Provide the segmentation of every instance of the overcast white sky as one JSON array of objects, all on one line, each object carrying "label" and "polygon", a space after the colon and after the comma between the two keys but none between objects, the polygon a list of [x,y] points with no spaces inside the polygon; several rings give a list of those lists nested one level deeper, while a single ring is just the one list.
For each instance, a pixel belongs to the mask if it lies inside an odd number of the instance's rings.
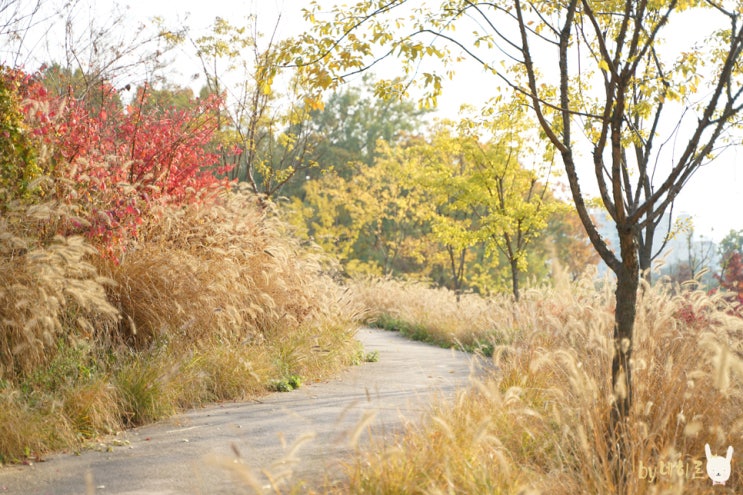
[{"label": "overcast white sky", "polygon": [[[252,12],[257,12],[261,30],[267,33],[272,32],[280,12],[279,34],[291,34],[304,27],[301,17],[301,8],[309,4],[306,0],[131,0],[118,0],[119,5],[128,6],[127,19],[145,21],[155,16],[160,16],[170,23],[186,23],[194,36],[207,31],[217,15],[223,17],[237,24]],[[714,162],[700,170],[678,197],[674,214],[686,213],[693,216],[697,234],[718,241],[732,229],[743,229],[743,179],[738,164],[743,157],[743,149],[733,149],[728,150]],[[440,102],[442,114],[448,117],[456,116],[460,104],[469,103],[478,108],[492,93],[489,89],[490,80],[479,76],[478,68],[470,67],[459,70],[457,79],[446,86]],[[199,71],[198,62],[184,49],[178,53],[180,72],[186,84],[189,75]],[[113,0],[87,0],[93,4],[92,13],[99,20],[110,14]]]}]

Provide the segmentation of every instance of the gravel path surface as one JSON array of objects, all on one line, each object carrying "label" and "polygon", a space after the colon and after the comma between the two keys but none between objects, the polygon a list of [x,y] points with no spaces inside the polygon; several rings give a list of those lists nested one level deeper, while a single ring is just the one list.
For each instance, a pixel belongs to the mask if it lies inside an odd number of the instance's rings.
[{"label": "gravel path surface", "polygon": [[271,484],[266,474],[279,482],[291,473],[291,480],[306,480],[309,487],[326,477],[337,477],[342,459],[349,459],[356,441],[368,439],[368,431],[389,432],[398,428],[407,420],[416,420],[436,395],[452,395],[456,389],[466,385],[473,368],[472,357],[466,354],[407,340],[396,333],[361,328],[357,335],[367,352],[378,351],[380,361],[350,368],[331,381],[308,385],[289,393],[275,393],[252,402],[219,404],[187,412],[157,423],[125,432],[108,442],[102,451],[86,451],[79,455],[55,455],[31,466],[12,466],[0,468],[0,494],[39,495],[182,495],[254,493],[250,485],[265,487]]}]

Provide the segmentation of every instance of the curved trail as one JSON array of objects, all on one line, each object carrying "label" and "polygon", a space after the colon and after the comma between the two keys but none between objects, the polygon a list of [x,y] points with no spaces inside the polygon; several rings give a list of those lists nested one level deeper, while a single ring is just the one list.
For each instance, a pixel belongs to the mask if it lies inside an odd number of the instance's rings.
[{"label": "curved trail", "polygon": [[55,455],[31,466],[12,466],[0,468],[0,494],[47,495],[71,495],[76,494],[157,495],[253,493],[244,480],[240,481],[235,476],[248,470],[259,486],[269,486],[267,472],[276,480],[291,473],[291,481],[305,480],[310,486],[328,476],[332,478],[340,474],[339,462],[350,457],[355,439],[368,439],[368,430],[383,432],[397,429],[407,420],[416,420],[435,395],[450,395],[458,388],[466,385],[473,367],[472,357],[464,353],[410,341],[395,333],[380,330],[360,329],[357,334],[366,351],[378,351],[380,361],[350,368],[330,381],[305,386],[290,393],[275,393],[251,402],[219,404],[187,412],[157,423],[122,433],[103,451],[86,451],[79,455]]}]

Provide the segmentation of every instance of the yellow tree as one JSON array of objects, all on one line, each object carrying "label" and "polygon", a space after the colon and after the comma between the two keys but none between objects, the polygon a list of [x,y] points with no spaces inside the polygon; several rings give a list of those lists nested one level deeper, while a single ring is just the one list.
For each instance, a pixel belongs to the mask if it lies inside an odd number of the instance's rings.
[{"label": "yellow tree", "polygon": [[541,182],[534,171],[523,167],[519,163],[517,154],[512,150],[502,150],[490,143],[486,143],[471,150],[475,170],[467,183],[467,193],[462,197],[476,213],[482,231],[487,237],[487,243],[500,251],[507,260],[510,268],[512,292],[516,302],[520,297],[520,276],[527,268],[527,249],[548,225],[548,219],[559,204],[550,200],[547,182]]},{"label": "yellow tree", "polygon": [[[443,74],[423,68],[423,59],[430,56],[449,62],[465,56],[477,62],[493,77],[493,85],[511,88],[515,96],[528,102],[544,136],[562,161],[576,210],[595,250],[617,277],[611,380],[613,391],[610,431],[617,485],[622,491],[630,466],[623,431],[632,406],[631,362],[640,274],[649,261],[657,225],[692,176],[724,146],[743,109],[743,78],[741,73],[743,49],[743,13],[737,3],[695,0],[650,1],[646,0],[575,0],[497,1],[444,0],[434,5],[402,0],[364,0],[323,15],[315,2],[307,11],[307,17],[316,21],[313,62],[335,68],[335,75],[361,70],[392,54],[402,61],[406,80],[398,88],[419,75],[430,90],[428,100],[435,99],[442,89]],[[619,246],[610,246],[589,214],[587,199],[598,195],[616,230]],[[673,39],[673,48],[664,43],[664,38]],[[699,20],[706,19],[707,31]]]},{"label": "yellow tree", "polygon": [[419,155],[429,157],[422,164],[420,182],[434,197],[435,212],[432,218],[432,229],[435,236],[446,248],[455,280],[464,276],[465,258],[468,249],[479,244],[502,255],[509,266],[511,288],[515,301],[519,300],[522,274],[527,270],[527,254],[534,240],[540,236],[548,224],[548,219],[560,208],[560,203],[554,200],[549,190],[549,168],[541,167],[544,159],[538,149],[530,144],[529,121],[516,104],[499,108],[485,123],[466,118],[455,124],[449,123],[439,128],[432,139],[429,152],[419,151]]},{"label": "yellow tree", "polygon": [[[431,138],[417,144],[412,154],[419,163],[412,178],[416,185],[426,191],[430,198],[426,208],[432,239],[443,247],[444,256],[440,262],[451,281],[447,284],[459,297],[465,286],[473,286],[467,269],[469,264],[468,257],[473,249],[481,246],[481,241],[475,234],[477,221],[475,213],[471,208],[463,207],[459,199],[462,184],[470,170],[467,162],[464,158],[463,143],[458,137],[454,123],[443,123],[434,128]],[[429,261],[434,265],[439,261],[434,259]],[[484,285],[490,285],[487,280]]]},{"label": "yellow tree", "polygon": [[351,206],[356,202],[365,204],[365,198],[357,197],[343,178],[332,172],[323,175],[319,178],[306,181],[303,187],[305,194],[304,202],[298,197],[293,197],[290,210],[290,222],[297,227],[299,235],[311,240],[329,253],[333,253],[345,269],[356,258],[355,249],[361,230],[355,222],[359,222],[357,212],[364,212],[363,207],[357,211]]},{"label": "yellow tree", "polygon": [[372,167],[359,162],[352,164],[353,172],[347,178],[331,172],[305,183],[305,199],[304,204],[296,197],[294,201],[294,210],[299,213],[295,221],[306,226],[308,235],[326,250],[337,254],[349,274],[360,274],[392,275],[403,272],[417,272],[426,259],[423,239],[426,226],[425,191],[413,184],[410,178],[415,168],[415,162],[404,158],[411,152],[404,147],[392,148],[381,140],[378,145],[380,156]]},{"label": "yellow tree", "polygon": [[351,174],[325,174],[304,184],[304,202],[294,199],[295,221],[305,233],[328,251],[336,254],[348,272],[387,275],[428,276],[460,293],[466,287],[487,291],[500,289],[500,261],[506,266],[508,284],[518,300],[522,275],[527,269],[527,257],[533,254],[532,244],[545,229],[551,216],[563,205],[553,199],[546,180],[540,181],[536,172],[523,166],[521,161],[534,153],[518,133],[528,127],[512,109],[503,115],[499,125],[486,140],[473,134],[473,121],[441,123],[429,137],[412,137],[393,148],[384,142],[379,142],[379,157],[372,166],[356,163]]},{"label": "yellow tree", "polygon": [[[539,153],[525,137],[529,121],[520,110],[519,105],[510,105],[476,127],[480,130],[485,129],[491,136],[487,142],[481,142],[474,136],[469,136],[469,145],[464,156],[474,164],[473,172],[465,185],[463,200],[476,212],[489,244],[495,246],[505,257],[510,267],[512,292],[516,301],[520,299],[520,276],[527,268],[527,250],[546,228],[550,217],[559,209],[560,203],[554,200],[549,189],[549,181],[551,177],[551,157]],[[527,161],[531,162],[528,168],[524,166]]]}]

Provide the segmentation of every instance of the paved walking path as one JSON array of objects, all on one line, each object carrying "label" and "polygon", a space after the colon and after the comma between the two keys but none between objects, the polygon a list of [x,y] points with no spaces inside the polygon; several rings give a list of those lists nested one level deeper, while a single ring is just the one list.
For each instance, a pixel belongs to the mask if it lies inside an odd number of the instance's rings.
[{"label": "paved walking path", "polygon": [[355,435],[363,443],[370,427],[375,433],[394,430],[407,420],[416,420],[434,396],[451,394],[466,384],[473,368],[470,355],[407,340],[396,333],[362,328],[357,335],[367,352],[378,351],[380,361],[350,368],[333,380],[305,386],[290,393],[275,393],[252,402],[220,404],[184,413],[160,422],[123,433],[109,443],[111,447],[103,452],[87,451],[79,455],[56,455],[31,466],[0,467],[0,494],[39,495],[193,495],[251,493],[250,482],[235,476],[248,471],[260,487],[270,485],[265,472],[278,479],[291,471],[293,480],[308,480],[309,485],[340,472],[339,462],[352,456]]}]

